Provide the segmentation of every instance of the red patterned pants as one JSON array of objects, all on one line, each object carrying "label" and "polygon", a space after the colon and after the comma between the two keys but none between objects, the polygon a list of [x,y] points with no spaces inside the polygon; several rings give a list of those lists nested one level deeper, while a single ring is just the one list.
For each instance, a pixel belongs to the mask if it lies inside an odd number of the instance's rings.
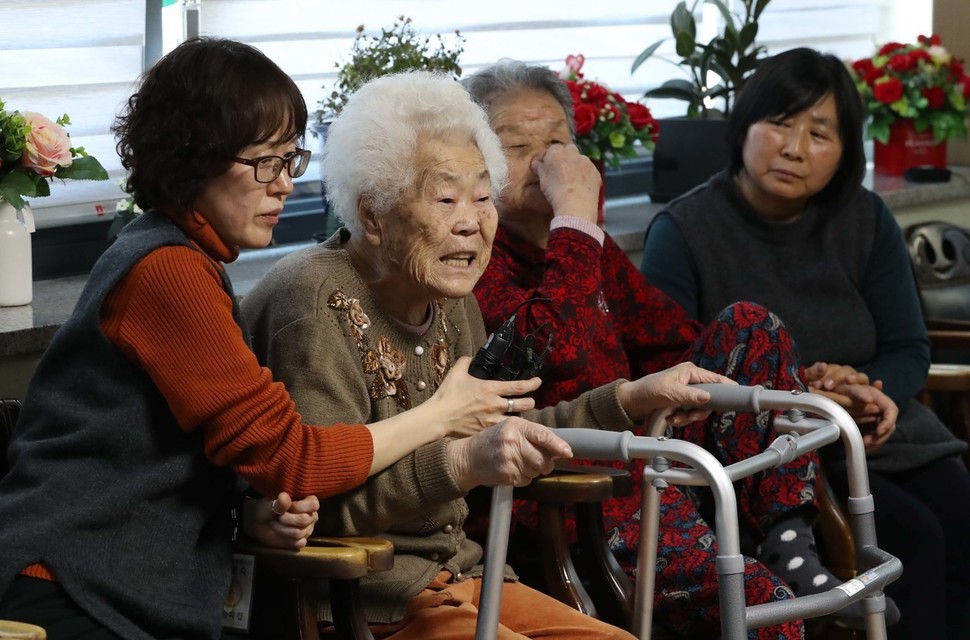
[{"label": "red patterned pants", "polygon": [[[655,597],[655,621],[668,632],[679,637],[718,637],[720,628],[716,566],[717,545],[714,532],[698,511],[705,491],[684,487],[669,487],[661,494],[661,514]],[[779,319],[762,307],[749,303],[738,303],[725,309],[705,330],[685,356],[698,365],[723,374],[745,385],[760,385],[774,389],[801,389],[798,358],[791,336]],[[813,454],[799,457],[787,464],[736,482],[740,524],[751,540],[759,541],[768,525],[794,510],[809,508],[814,504],[817,456]],[[757,414],[725,412],[712,414],[707,420],[690,425],[671,435],[699,444],[727,465],[761,452],[774,438],[771,412]],[[628,574],[635,578],[639,542],[642,463],[632,467],[634,494],[604,504],[604,517],[613,552]],[[758,561],[746,557],[744,577],[746,600],[749,605],[793,598],[790,589]],[[797,640],[805,635],[801,621],[750,631],[749,638],[764,640]]]}]

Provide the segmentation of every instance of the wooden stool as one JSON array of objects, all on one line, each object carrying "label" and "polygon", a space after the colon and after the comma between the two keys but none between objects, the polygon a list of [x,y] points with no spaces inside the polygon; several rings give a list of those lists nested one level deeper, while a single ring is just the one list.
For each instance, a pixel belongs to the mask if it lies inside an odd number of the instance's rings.
[{"label": "wooden stool", "polygon": [[44,629],[38,626],[24,623],[0,620],[0,638],[7,640],[46,640],[47,637]]},{"label": "wooden stool", "polygon": [[[970,365],[932,363],[930,367],[929,375],[920,395],[920,400],[936,411],[943,422],[961,439],[970,442]],[[964,455],[965,461],[970,468],[970,449]],[[944,406],[939,406],[938,400],[944,400]]]}]

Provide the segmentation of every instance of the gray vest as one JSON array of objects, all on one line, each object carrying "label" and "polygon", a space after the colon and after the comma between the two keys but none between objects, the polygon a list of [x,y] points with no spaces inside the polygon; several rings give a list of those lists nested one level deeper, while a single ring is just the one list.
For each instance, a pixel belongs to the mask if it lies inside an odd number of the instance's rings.
[{"label": "gray vest", "polygon": [[[705,258],[696,262],[700,292],[698,301],[700,321],[709,322],[724,307],[743,298],[772,309],[789,327],[805,363],[823,361],[856,364],[870,361],[876,352],[875,322],[860,290],[866,258],[875,238],[874,212],[878,204],[871,193],[861,188],[843,205],[827,207],[811,204],[799,220],[783,225],[762,223],[741,199],[727,173],[721,172],[668,207],[693,255]],[[903,404],[895,432],[888,442],[868,456],[869,469],[885,472],[913,469],[964,450],[967,446],[953,435],[928,408],[915,401]],[[826,301],[824,305],[807,306],[802,299]],[[729,267],[743,259],[744,272]],[[836,446],[825,450],[830,458],[840,450]]]},{"label": "gray vest", "polygon": [[[101,332],[99,311],[106,296],[142,257],[163,245],[191,245],[182,231],[166,218],[150,211],[131,223],[95,265],[71,318],[56,332],[33,377],[9,453],[12,469],[0,484],[0,594],[26,565],[42,561],[52,569],[58,582],[84,610],[124,638],[217,638],[220,634],[219,613],[230,579],[231,502],[235,476],[227,469],[214,467],[205,457],[201,430],[182,432],[163,397],[146,372],[123,355]],[[223,275],[223,286],[235,301],[229,280]]]}]

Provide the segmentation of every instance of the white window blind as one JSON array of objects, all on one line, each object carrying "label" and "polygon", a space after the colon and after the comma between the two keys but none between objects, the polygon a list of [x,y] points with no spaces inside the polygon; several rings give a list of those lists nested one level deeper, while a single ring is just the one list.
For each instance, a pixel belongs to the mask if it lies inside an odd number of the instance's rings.
[{"label": "white window blind", "polygon": [[[669,18],[677,0],[641,0],[634,2],[592,3],[565,3],[560,0],[492,0],[486,3],[457,3],[452,0],[361,0],[351,3],[321,0],[202,0],[202,31],[245,40],[267,52],[298,81],[312,109],[335,77],[335,63],[347,57],[357,26],[363,24],[368,34],[376,34],[401,14],[409,16],[418,32],[449,34],[457,28],[467,38],[461,62],[466,74],[503,56],[507,56],[560,69],[567,54],[580,52],[587,58],[584,70],[588,77],[602,81],[632,98],[670,78],[683,76],[683,72],[662,57],[676,58],[671,40],[662,47],[657,56],[631,75],[632,60],[648,45],[670,35]],[[801,45],[812,46],[846,58],[869,54],[877,41],[885,38],[897,5],[913,12],[913,5],[925,4],[925,24],[929,25],[930,3],[895,0],[772,0],[763,14],[758,39],[770,53]],[[659,115],[681,115],[683,103],[665,100],[648,105]],[[720,21],[717,10],[705,14]]]},{"label": "white window blind", "polygon": [[[683,71],[662,56],[676,60],[670,40],[658,51],[659,55],[630,74],[631,61],[647,46],[670,35],[669,18],[677,0],[625,0],[609,3],[570,3],[559,0],[491,0],[485,4],[442,0],[200,0],[200,33],[240,39],[262,49],[293,77],[302,90],[311,112],[334,81],[337,63],[347,58],[358,25],[363,24],[368,34],[376,34],[402,14],[409,16],[418,32],[447,35],[458,29],[466,38],[461,63],[466,74],[505,56],[560,69],[567,54],[584,54],[586,77],[602,81],[632,100],[672,77],[686,77]],[[97,156],[111,173],[107,183],[71,182],[53,185],[51,197],[33,201],[39,227],[96,219],[99,205],[110,218],[120,193],[116,184],[123,176],[109,128],[118,109],[131,92],[142,69],[146,0],[0,0],[0,20],[4,35],[0,42],[0,95],[10,108],[33,110],[54,117],[66,111],[72,117],[71,138]],[[912,40],[931,25],[931,0],[772,0],[763,14],[758,39],[772,53],[804,44],[850,59],[871,53],[875,44],[889,39]],[[651,100],[648,105],[657,117],[684,114],[684,103],[673,100]],[[304,180],[319,180],[318,163],[313,163]],[[708,11],[704,16],[719,21],[718,11]],[[700,27],[714,33],[720,29],[709,24]]]},{"label": "white window blind", "polygon": [[0,0],[0,23],[4,35],[0,39],[0,96],[9,110],[37,111],[53,119],[67,112],[73,122],[68,128],[74,146],[82,146],[105,166],[110,176],[109,181],[53,181],[50,197],[31,199],[38,227],[42,227],[114,216],[114,204],[121,195],[118,184],[123,175],[110,130],[114,115],[130,93],[142,69],[145,11],[145,0],[44,0],[20,1]]}]

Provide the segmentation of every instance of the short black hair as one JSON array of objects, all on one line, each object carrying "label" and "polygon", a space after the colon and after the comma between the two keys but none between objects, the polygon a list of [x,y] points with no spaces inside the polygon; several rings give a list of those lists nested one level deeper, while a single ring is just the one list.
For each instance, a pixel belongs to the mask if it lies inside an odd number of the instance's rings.
[{"label": "short black hair", "polygon": [[304,141],[307,121],[307,108],[302,94],[292,79],[264,54],[254,47],[228,39],[203,37],[185,41],[163,57],[144,74],[137,92],[131,96],[111,127],[117,138],[116,148],[128,175],[129,190],[141,209],[159,208],[178,215],[191,212],[195,202],[209,180],[225,173],[242,149],[274,139]]},{"label": "short black hair", "polygon": [[778,54],[765,60],[745,84],[729,118],[728,139],[730,148],[729,173],[736,177],[743,169],[743,147],[749,128],[754,124],[773,117],[790,117],[811,107],[828,94],[832,94],[835,101],[843,150],[838,169],[828,184],[815,198],[821,201],[840,201],[849,197],[859,186],[865,174],[865,159],[863,145],[863,131],[864,111],[858,91],[844,63],[833,55],[821,53],[811,48],[796,48]]}]

